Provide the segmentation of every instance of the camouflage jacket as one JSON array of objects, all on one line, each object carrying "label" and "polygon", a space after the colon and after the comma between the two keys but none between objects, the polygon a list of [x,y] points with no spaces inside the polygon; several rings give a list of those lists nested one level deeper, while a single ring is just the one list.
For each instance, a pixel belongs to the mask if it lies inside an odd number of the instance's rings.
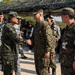
[{"label": "camouflage jacket", "polygon": [[45,52],[50,51],[51,51],[53,46],[54,42],[52,34],[52,31],[49,26],[47,22],[45,21],[43,21],[39,23],[38,22],[34,29],[33,36],[33,41],[34,45],[33,43],[34,47],[34,51],[35,53],[40,55],[41,53],[43,55]]},{"label": "camouflage jacket", "polygon": [[69,26],[68,26],[65,28],[61,38],[61,42],[60,53],[60,61],[62,65],[69,68],[72,67],[73,59],[74,61],[75,51],[75,23],[73,23]]},{"label": "camouflage jacket", "polygon": [[2,49],[2,54],[5,55],[15,54],[16,52],[16,43],[17,43],[21,42],[19,37],[18,37],[14,28],[12,24],[11,23],[7,23],[4,27],[2,33],[2,39],[1,37],[2,42],[2,46],[1,51]]}]

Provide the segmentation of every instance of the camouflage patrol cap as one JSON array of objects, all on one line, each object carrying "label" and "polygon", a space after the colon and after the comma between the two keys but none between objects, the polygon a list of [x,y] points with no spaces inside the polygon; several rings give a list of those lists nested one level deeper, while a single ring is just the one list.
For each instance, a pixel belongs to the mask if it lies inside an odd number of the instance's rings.
[{"label": "camouflage patrol cap", "polygon": [[9,18],[14,18],[12,17],[18,18],[22,18],[17,14],[19,13],[10,11],[9,14]]},{"label": "camouflage patrol cap", "polygon": [[35,9],[33,13],[33,14],[37,14],[38,13],[43,12],[43,9]]},{"label": "camouflage patrol cap", "polygon": [[61,14],[62,16],[63,14],[66,15],[66,14],[69,15],[73,15],[74,17],[75,14],[74,9],[67,7],[65,8],[63,8]]}]

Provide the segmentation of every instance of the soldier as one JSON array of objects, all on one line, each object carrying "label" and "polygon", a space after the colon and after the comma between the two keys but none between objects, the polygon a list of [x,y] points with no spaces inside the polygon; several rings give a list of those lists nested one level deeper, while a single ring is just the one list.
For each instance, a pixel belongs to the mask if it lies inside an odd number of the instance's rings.
[{"label": "soldier", "polygon": [[56,75],[56,54],[55,50],[56,46],[56,41],[58,36],[57,35],[57,28],[55,24],[54,26],[53,18],[49,15],[45,15],[44,18],[48,23],[49,24],[51,29],[52,29],[52,34],[54,38],[55,42],[55,43],[51,51],[50,57],[50,61],[49,68],[48,69],[50,74],[50,66],[52,69],[52,75]]},{"label": "soldier", "polygon": [[12,75],[13,73],[14,66],[15,62],[13,61],[15,61],[16,51],[16,44],[24,40],[18,37],[20,36],[17,36],[16,32],[13,26],[16,24],[18,24],[18,20],[17,17],[18,15],[14,13],[15,14],[9,14],[9,23],[6,24],[3,29],[2,34],[2,39],[1,37],[2,43],[1,50],[2,54],[1,52],[2,56],[3,67],[3,71],[4,75]]},{"label": "soldier", "polygon": [[66,7],[68,8],[63,8],[62,12],[61,13],[62,22],[63,22],[67,25],[63,32],[63,33],[61,37],[61,43],[60,52],[60,56],[61,70],[61,74],[64,75],[75,75],[75,21],[74,23],[75,19],[74,21],[75,15],[75,13],[73,9],[71,8],[70,8]]},{"label": "soldier", "polygon": [[[23,33],[24,32],[20,31],[21,23],[21,17],[19,16],[17,16],[18,22],[18,24],[15,24],[14,27],[18,36],[21,38],[24,38],[22,37]],[[20,44],[17,45],[18,53],[19,54],[20,53],[22,59],[27,59],[27,58],[24,54],[23,48],[24,44],[24,41],[23,43],[19,45]]]},{"label": "soldier", "polygon": [[[19,56],[19,44],[16,44],[16,50],[15,59],[14,63],[15,61],[14,67],[15,71],[15,75],[21,75],[21,73],[20,63]],[[16,33],[19,37],[20,39],[20,28],[19,21],[18,19],[18,24],[14,24],[14,26],[13,26],[15,29]],[[16,12],[14,12],[12,11],[8,14],[13,15],[18,13]],[[18,16],[17,15],[17,19],[22,17]],[[9,15],[8,19],[10,17]],[[14,21],[16,21],[15,19]]]},{"label": "soldier", "polygon": [[34,47],[34,51],[35,65],[36,70],[37,74],[38,75],[48,75],[48,68],[50,60],[49,58],[50,56],[50,52],[52,49],[52,47],[54,43],[52,35],[52,31],[49,26],[47,22],[45,20],[44,22],[43,15],[43,10],[41,9],[39,10],[35,10],[33,14],[34,16],[34,18],[36,21],[37,22],[34,28],[33,37],[32,43]]}]

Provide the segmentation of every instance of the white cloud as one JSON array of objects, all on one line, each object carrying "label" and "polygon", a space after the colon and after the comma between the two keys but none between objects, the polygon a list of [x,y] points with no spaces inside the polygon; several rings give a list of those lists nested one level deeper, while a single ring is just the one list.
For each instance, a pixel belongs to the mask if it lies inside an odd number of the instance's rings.
[{"label": "white cloud", "polygon": [[62,21],[60,16],[52,16],[55,20],[56,21],[60,21],[61,22]]}]

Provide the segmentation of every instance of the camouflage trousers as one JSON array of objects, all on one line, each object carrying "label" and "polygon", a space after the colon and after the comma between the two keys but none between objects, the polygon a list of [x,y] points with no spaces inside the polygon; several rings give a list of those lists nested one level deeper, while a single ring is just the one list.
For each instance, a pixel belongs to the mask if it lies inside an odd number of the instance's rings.
[{"label": "camouflage trousers", "polygon": [[15,55],[10,56],[12,55],[9,56],[4,56],[2,57],[2,61],[3,65],[2,63],[3,69],[3,71],[4,75],[13,75],[13,70],[15,70],[15,75],[21,75],[21,73],[20,62],[17,54]]},{"label": "camouflage trousers", "polygon": [[12,55],[7,55],[2,57],[3,69],[3,75],[13,75],[14,63],[14,56]]},{"label": "camouflage trousers", "polygon": [[49,74],[50,72],[50,66],[52,69],[52,75],[56,75],[56,56],[55,49],[53,49],[50,53],[50,61],[48,69]]},{"label": "camouflage trousers", "polygon": [[56,67],[56,55],[55,51],[51,51],[53,52],[50,52],[50,62],[49,67],[53,68],[54,70]]},{"label": "camouflage trousers", "polygon": [[35,58],[35,66],[37,75],[48,75],[48,70],[49,62],[50,60],[46,58],[39,56],[36,55]]},{"label": "camouflage trousers", "polygon": [[64,67],[62,64],[61,66],[61,75],[75,75],[75,70],[71,69],[73,68]]}]

